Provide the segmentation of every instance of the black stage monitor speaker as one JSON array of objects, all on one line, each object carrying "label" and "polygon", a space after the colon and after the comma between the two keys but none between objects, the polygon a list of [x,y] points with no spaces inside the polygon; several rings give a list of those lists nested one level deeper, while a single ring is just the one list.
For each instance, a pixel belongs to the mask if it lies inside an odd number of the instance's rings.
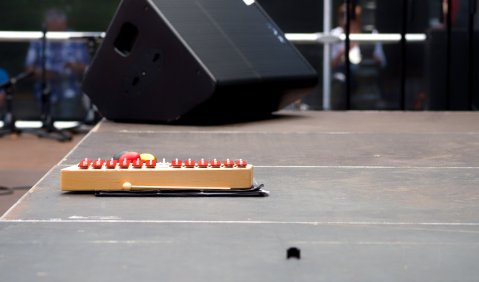
[{"label": "black stage monitor speaker", "polygon": [[303,90],[317,84],[317,74],[258,4],[247,5],[241,0],[123,0],[89,69],[83,84],[83,89],[106,118],[121,121],[166,122],[182,119],[217,119],[258,116],[273,112],[290,103],[306,92]]}]

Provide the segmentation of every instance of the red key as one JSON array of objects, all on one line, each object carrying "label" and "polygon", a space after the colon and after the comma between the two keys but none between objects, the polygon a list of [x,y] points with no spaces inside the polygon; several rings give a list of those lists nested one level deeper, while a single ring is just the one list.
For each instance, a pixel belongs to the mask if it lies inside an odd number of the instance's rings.
[{"label": "red key", "polygon": [[131,162],[132,161],[126,160],[128,159],[124,159],[120,162],[119,163],[120,168],[124,169],[128,169]]},{"label": "red key", "polygon": [[215,168],[219,168],[221,166],[221,162],[219,160],[215,159],[211,161],[210,162],[211,167]]},{"label": "red key", "polygon": [[99,159],[93,162],[92,167],[95,169],[101,169],[104,163],[104,161],[99,158]]},{"label": "red key", "polygon": [[182,165],[182,161],[178,159],[175,159],[171,161],[171,166],[175,168],[180,168]]},{"label": "red key", "polygon": [[148,168],[155,168],[156,166],[156,161],[152,159],[145,161],[145,166]]},{"label": "red key", "polygon": [[184,167],[190,168],[194,168],[195,164],[195,161],[191,159],[187,159],[189,160],[186,160],[184,164],[186,166]]},{"label": "red key", "polygon": [[137,159],[132,163],[133,167],[138,169],[142,168],[143,164],[143,161],[141,159]]},{"label": "red key", "polygon": [[114,169],[116,166],[118,162],[117,160],[111,159],[105,162],[107,163],[105,164],[108,169]]},{"label": "red key", "polygon": [[127,152],[123,154],[120,157],[119,161],[121,162],[125,159],[130,160],[128,161],[133,162],[140,158],[140,154],[136,152]]},{"label": "red key", "polygon": [[86,158],[80,162],[78,166],[82,169],[88,169],[92,161]]},{"label": "red key", "polygon": [[203,159],[199,160],[197,163],[198,167],[203,168],[207,168],[208,166],[208,161]]},{"label": "red key", "polygon": [[234,166],[234,162],[232,160],[228,159],[224,161],[223,162],[224,167],[228,168],[232,168]]},{"label": "red key", "polygon": [[245,168],[247,166],[247,162],[245,160],[241,159],[237,160],[236,159],[235,163],[237,167],[241,168]]}]

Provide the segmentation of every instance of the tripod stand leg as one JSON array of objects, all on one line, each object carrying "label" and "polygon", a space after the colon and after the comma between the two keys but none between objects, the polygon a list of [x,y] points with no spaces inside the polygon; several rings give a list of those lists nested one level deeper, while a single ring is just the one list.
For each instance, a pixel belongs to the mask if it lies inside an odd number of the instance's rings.
[{"label": "tripod stand leg", "polygon": [[49,119],[47,116],[47,118],[43,123],[42,127],[34,134],[41,138],[47,138],[59,141],[60,142],[72,141],[72,135],[65,130],[59,129],[54,126],[53,122],[50,117]]},{"label": "tripod stand leg", "polygon": [[15,134],[15,135],[19,135],[23,132],[18,128],[17,128],[15,124],[15,120],[12,113],[8,112],[5,115],[3,122],[3,126],[0,130],[0,137],[2,137],[6,135]]},{"label": "tripod stand leg", "polygon": [[41,116],[42,126],[35,134],[41,138],[48,138],[60,141],[60,142],[71,141],[72,137],[70,134],[63,130],[59,129],[54,126],[53,120],[51,112],[51,90],[47,76],[47,54],[46,56],[47,48],[47,25],[44,25],[42,32],[43,35],[41,41],[41,52],[40,56],[41,62],[41,104],[42,102],[41,108],[42,112]]},{"label": "tripod stand leg", "polygon": [[13,134],[18,135],[22,133],[22,131],[21,130],[17,128],[15,124],[16,120],[13,113],[13,97],[14,87],[13,83],[10,87],[6,88],[5,94],[6,93],[5,99],[6,101],[6,110],[3,121],[3,126],[0,130],[0,137],[3,137],[5,135]]}]

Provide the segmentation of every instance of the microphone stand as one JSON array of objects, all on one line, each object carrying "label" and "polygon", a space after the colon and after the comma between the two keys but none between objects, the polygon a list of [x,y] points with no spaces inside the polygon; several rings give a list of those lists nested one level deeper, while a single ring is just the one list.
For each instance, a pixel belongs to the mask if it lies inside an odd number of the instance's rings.
[{"label": "microphone stand", "polygon": [[[92,102],[90,98],[88,96],[89,109],[88,107],[87,113],[84,120],[84,123],[90,125],[94,125],[99,119],[94,118],[99,116],[98,111],[96,107]],[[92,61],[97,49],[98,49],[99,44],[102,42],[103,38],[98,36],[96,37],[93,36],[89,37],[84,37],[88,42],[88,47],[90,58],[91,62]]]},{"label": "microphone stand", "polygon": [[18,82],[32,75],[32,72],[27,72],[19,74],[15,77],[10,79],[6,82],[0,85],[0,90],[4,90],[6,95],[5,97],[6,101],[6,111],[5,115],[3,119],[3,126],[0,130],[0,137],[3,137],[4,135],[13,134],[19,135],[23,132],[15,126],[16,119],[13,113],[13,95],[15,91],[15,87]]},{"label": "microphone stand", "polygon": [[47,81],[46,57],[47,39],[46,35],[47,33],[47,27],[45,23],[42,30],[43,35],[42,37],[41,60],[41,117],[42,127],[35,133],[38,137],[43,138],[48,138],[60,141],[60,142],[71,141],[73,137],[67,131],[59,129],[54,126],[54,122],[51,113],[51,89]]},{"label": "microphone stand", "polygon": [[[70,37],[69,40],[77,40],[86,41],[88,46],[88,53],[92,61],[95,54],[99,44],[101,43],[103,38],[100,36],[81,36],[79,37]],[[83,120],[82,124],[90,126],[96,124],[98,120],[98,112],[95,106],[89,98],[88,100],[88,108]],[[85,133],[80,129],[75,129],[74,132],[77,133]],[[81,125],[79,126],[81,129]]]}]

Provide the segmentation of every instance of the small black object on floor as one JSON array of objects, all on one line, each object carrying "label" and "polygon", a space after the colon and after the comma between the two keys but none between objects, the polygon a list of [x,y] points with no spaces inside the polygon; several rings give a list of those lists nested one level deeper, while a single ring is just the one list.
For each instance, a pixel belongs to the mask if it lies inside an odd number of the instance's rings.
[{"label": "small black object on floor", "polygon": [[179,190],[175,189],[169,190],[158,190],[136,191],[99,191],[95,192],[95,196],[100,197],[265,197],[269,195],[269,191],[263,190],[264,184],[259,184],[261,185],[253,186],[249,189],[241,189],[219,190]]},{"label": "small black object on floor", "polygon": [[291,247],[287,249],[287,259],[301,259],[301,250],[299,248],[293,247]]}]

